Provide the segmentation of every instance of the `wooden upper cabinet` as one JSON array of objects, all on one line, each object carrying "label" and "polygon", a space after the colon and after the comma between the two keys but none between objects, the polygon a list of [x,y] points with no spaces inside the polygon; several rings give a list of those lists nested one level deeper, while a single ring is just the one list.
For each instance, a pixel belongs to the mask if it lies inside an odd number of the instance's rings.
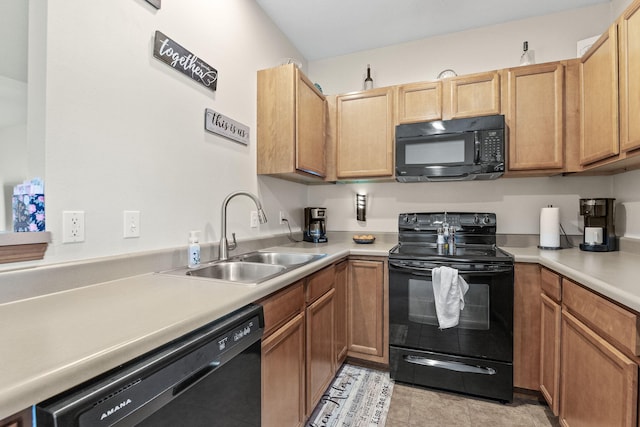
[{"label": "wooden upper cabinet", "polygon": [[640,1],[636,0],[622,15],[619,26],[620,30],[619,50],[620,60],[620,146],[623,151],[635,150],[640,148],[640,80],[637,76],[640,76]]},{"label": "wooden upper cabinet", "polygon": [[559,62],[513,68],[507,71],[507,102],[506,121],[509,133],[508,142],[508,171],[528,171],[564,168],[564,65]]},{"label": "wooden upper cabinet", "polygon": [[581,65],[580,69],[582,101],[581,116],[580,164],[584,166],[619,154],[618,109],[618,47],[617,26],[615,23],[590,49],[581,59]]},{"label": "wooden upper cabinet", "polygon": [[394,139],[395,135],[394,114],[394,90],[390,87],[336,96],[336,166],[338,179],[345,179],[385,177],[392,177],[394,169]]},{"label": "wooden upper cabinet", "polygon": [[500,90],[500,76],[497,71],[487,72],[467,75],[444,80],[443,83],[443,119],[461,118],[499,114],[501,113]]},{"label": "wooden upper cabinet", "polygon": [[307,77],[293,64],[288,64],[258,72],[257,121],[257,174],[274,175],[298,181],[314,181],[322,180],[326,174],[325,140],[327,107],[325,98]]},{"label": "wooden upper cabinet", "polygon": [[434,82],[424,82],[401,85],[396,87],[396,112],[397,124],[412,123],[423,121],[442,120],[442,81],[436,81]]}]

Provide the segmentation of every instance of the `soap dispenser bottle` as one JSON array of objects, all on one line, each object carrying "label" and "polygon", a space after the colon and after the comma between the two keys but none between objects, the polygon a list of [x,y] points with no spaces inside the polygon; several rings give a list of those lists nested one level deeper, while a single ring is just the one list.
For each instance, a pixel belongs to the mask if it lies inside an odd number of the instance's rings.
[{"label": "soap dispenser bottle", "polygon": [[189,243],[188,250],[188,268],[194,268],[200,265],[200,246],[198,242],[197,231],[190,231]]}]

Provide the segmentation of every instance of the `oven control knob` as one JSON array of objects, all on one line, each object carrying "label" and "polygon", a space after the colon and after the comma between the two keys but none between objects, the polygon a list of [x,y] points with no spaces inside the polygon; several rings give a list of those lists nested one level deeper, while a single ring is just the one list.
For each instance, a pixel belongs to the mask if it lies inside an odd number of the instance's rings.
[{"label": "oven control knob", "polygon": [[479,224],[480,223],[480,219],[476,214],[473,219],[473,223],[475,224]]},{"label": "oven control knob", "polygon": [[491,220],[490,220],[489,216],[485,216],[483,219],[483,224],[490,224]]}]

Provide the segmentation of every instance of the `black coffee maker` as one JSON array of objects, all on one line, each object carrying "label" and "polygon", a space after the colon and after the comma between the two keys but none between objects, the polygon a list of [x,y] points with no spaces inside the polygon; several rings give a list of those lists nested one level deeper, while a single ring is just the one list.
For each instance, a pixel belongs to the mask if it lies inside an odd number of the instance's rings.
[{"label": "black coffee maker", "polygon": [[327,242],[326,231],[326,208],[316,207],[306,207],[304,210],[304,225],[303,240],[308,242],[319,243]]},{"label": "black coffee maker", "polygon": [[583,242],[579,245],[581,250],[598,252],[617,251],[617,238],[615,234],[614,221],[614,198],[592,198],[590,199],[580,199],[580,215],[584,216],[584,223]]}]

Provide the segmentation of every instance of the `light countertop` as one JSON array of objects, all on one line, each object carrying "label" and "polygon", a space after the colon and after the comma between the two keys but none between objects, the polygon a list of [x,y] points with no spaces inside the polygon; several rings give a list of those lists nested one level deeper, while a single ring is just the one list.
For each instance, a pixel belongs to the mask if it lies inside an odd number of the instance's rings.
[{"label": "light countertop", "polygon": [[[358,245],[347,239],[335,239],[326,244],[294,243],[277,246],[278,250],[328,254],[324,258],[256,286],[233,284],[195,277],[183,277],[151,273],[6,303],[0,305],[0,419],[50,397],[151,350],[247,304],[260,299],[348,255],[386,256],[397,241],[387,237],[369,245]],[[535,248],[502,247],[514,256],[517,262],[537,262],[635,310],[640,312],[640,287],[634,285],[633,275],[638,271],[639,255],[621,252],[591,254],[574,249],[555,251],[542,251]]]}]

